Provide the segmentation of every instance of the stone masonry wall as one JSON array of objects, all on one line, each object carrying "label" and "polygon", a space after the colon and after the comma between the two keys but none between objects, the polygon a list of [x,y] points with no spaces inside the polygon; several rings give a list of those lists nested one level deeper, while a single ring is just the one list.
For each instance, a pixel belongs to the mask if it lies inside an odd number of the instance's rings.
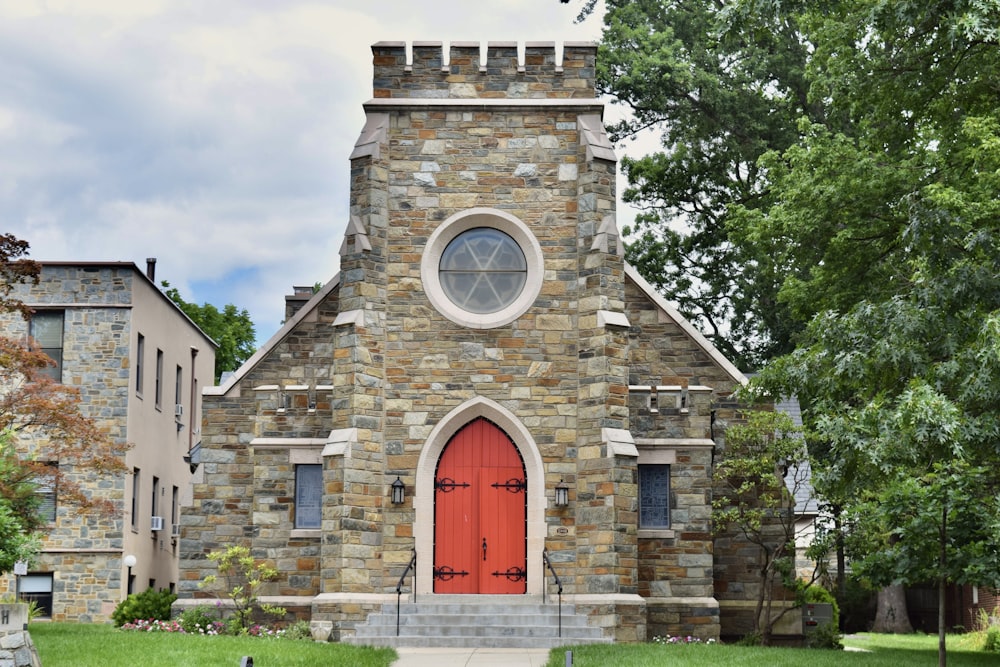
[{"label": "stone masonry wall", "polygon": [[[374,46],[375,98],[422,98],[411,107],[392,107],[388,126],[388,204],[386,332],[385,358],[387,419],[384,426],[388,470],[412,471],[432,428],[451,410],[476,395],[491,399],[510,409],[532,432],[547,470],[546,489],[563,479],[575,483],[575,470],[565,468],[568,461],[578,460],[581,446],[591,442],[599,449],[600,428],[580,432],[577,408],[580,383],[580,272],[581,178],[588,155],[582,149],[578,107],[441,107],[432,103],[439,98],[593,98],[594,48],[567,47],[563,71],[556,71],[553,46],[528,46],[524,72],[518,72],[516,46],[492,44],[484,71],[478,67],[478,46],[453,45],[449,69],[440,69],[440,46],[414,44],[412,67],[407,71],[403,45],[382,43]],[[421,281],[421,259],[428,240],[440,223],[451,216],[478,207],[501,209],[527,224],[545,255],[545,281],[535,305],[510,325],[474,330],[451,322],[428,303]],[[593,563],[577,562],[576,532],[565,511],[549,509],[548,522],[571,590],[604,580],[593,575]],[[399,533],[386,545],[385,560],[400,564],[408,562],[412,541]],[[604,189],[609,208],[614,206],[613,163],[610,176],[586,181]],[[394,510],[386,515],[397,528],[406,520],[405,510]],[[614,557],[613,540],[602,541],[598,550]],[[611,565],[612,587],[617,590],[619,573]],[[388,579],[382,591],[388,591],[395,582]],[[597,203],[592,194],[583,201]]]},{"label": "stone masonry wall", "polygon": [[[385,354],[389,416],[385,426],[389,469],[411,469],[432,429],[450,410],[476,395],[492,399],[509,408],[532,431],[546,465],[555,465],[576,457],[582,439],[577,429],[579,329],[576,271],[576,183],[564,166],[575,164],[578,130],[574,113],[534,114],[525,117],[489,111],[430,111],[414,111],[394,118],[389,204],[397,221],[389,230],[390,269]],[[530,227],[544,250],[548,278],[533,308],[509,325],[483,330],[473,330],[454,324],[428,304],[420,283],[421,252],[438,223],[451,215],[479,205],[499,208],[518,217]],[[406,544],[398,559],[410,558]]]},{"label": "stone masonry wall", "polygon": [[[63,366],[65,370],[62,381],[79,391],[81,411],[115,442],[124,443],[129,372],[130,310],[133,274],[131,269],[106,267],[87,268],[45,265],[40,286],[16,285],[13,296],[40,307],[49,304],[64,311]],[[76,507],[57,502],[56,521],[46,529],[43,550],[34,571],[55,573],[53,585],[53,620],[90,622],[106,619],[116,604],[120,581],[125,480],[123,476],[97,478],[91,474],[77,474],[63,461],[63,472],[93,497],[101,497],[114,501],[120,511],[113,515],[93,512],[82,515]],[[28,336],[28,325],[17,314],[5,314],[0,317],[0,327],[9,338]],[[18,445],[46,460],[44,443],[32,438]]]},{"label": "stone masonry wall", "polygon": [[476,42],[453,42],[446,48],[450,59],[444,64],[445,46],[439,42],[414,42],[412,50],[412,63],[408,63],[405,44],[401,42],[381,42],[373,46],[374,80],[374,98],[418,98],[422,99],[459,98],[559,99],[576,98],[590,99],[594,97],[596,50],[592,43],[568,42],[564,44],[562,62],[557,64],[555,44],[550,42],[529,42],[525,45],[523,62],[519,58],[516,42],[490,42],[486,50],[486,60],[482,61],[480,44]]},{"label": "stone masonry wall", "polygon": [[198,584],[206,575],[216,573],[215,564],[207,560],[206,554],[230,544],[251,545],[254,557],[264,560],[281,571],[283,577],[264,592],[273,595],[316,595],[319,591],[319,554],[321,539],[318,533],[293,536],[294,508],[291,495],[294,489],[293,448],[250,447],[254,438],[311,438],[323,441],[331,431],[332,417],[330,363],[335,351],[329,330],[339,310],[339,294],[335,287],[314,313],[296,326],[227,396],[205,395],[200,476],[194,485],[192,506],[181,508],[181,574],[178,590],[181,597],[211,597],[210,593],[198,589]]},{"label": "stone masonry wall", "polygon": [[4,667],[40,667],[41,665],[37,650],[27,629],[28,613],[28,608],[26,604],[0,604],[0,664]]},{"label": "stone masonry wall", "polygon": [[[631,431],[636,439],[710,440],[721,433],[713,427],[713,415],[719,425],[737,416],[730,395],[736,386],[732,378],[674,322],[653,305],[631,280],[625,285],[630,322],[629,385],[644,388],[629,394]],[[671,537],[639,537],[639,561],[640,595],[650,598],[649,635],[690,635],[706,638],[718,638],[719,609],[713,600],[714,563],[713,558],[714,542],[711,519],[713,446],[676,447],[676,460],[671,469]],[[687,598],[702,603],[679,608],[675,598]],[[657,387],[670,387],[668,392],[657,392]]]}]

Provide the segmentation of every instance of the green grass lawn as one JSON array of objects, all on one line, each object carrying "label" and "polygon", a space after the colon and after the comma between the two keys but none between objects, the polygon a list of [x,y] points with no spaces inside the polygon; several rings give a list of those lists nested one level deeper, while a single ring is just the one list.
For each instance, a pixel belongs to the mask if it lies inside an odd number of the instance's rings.
[{"label": "green grass lawn", "polygon": [[57,623],[31,623],[29,629],[44,667],[134,667],[138,666],[199,667],[239,667],[242,656],[252,656],[255,664],[264,667],[308,667],[341,665],[353,667],[388,667],[396,658],[395,650],[357,647],[334,643],[318,643],[306,640],[296,640],[187,635],[172,633],[146,633],[121,631],[110,625]]},{"label": "green grass lawn", "polygon": [[[844,640],[846,646],[864,649],[869,652],[840,651],[813,649],[746,647],[731,645],[659,645],[653,644],[631,645],[600,645],[572,647],[574,667],[651,667],[655,666],[686,667],[707,667],[711,666],[732,667],[844,667],[858,665],[865,667],[916,667],[937,665],[937,637],[928,635],[911,635],[901,636],[864,634]],[[948,663],[950,667],[995,667],[1000,664],[1000,654],[976,652],[962,646],[962,636],[948,636]],[[547,667],[565,667],[565,649],[556,649],[551,652]]]},{"label": "green grass lawn", "polygon": [[[138,665],[181,667],[238,667],[243,656],[252,656],[256,665],[274,667],[341,665],[352,667],[388,667],[396,658],[396,651],[308,641],[217,636],[210,637],[167,633],[125,632],[108,625],[56,623],[32,623],[29,628],[44,667],[134,667]],[[916,667],[937,665],[937,637],[929,635],[880,635],[862,634],[844,640],[845,645],[866,650],[861,652],[780,648],[743,647],[732,645],[604,645],[572,647],[575,667],[650,667],[654,666],[689,667],[713,666],[732,667],[843,667],[857,665],[865,667]],[[994,667],[1000,664],[1000,655],[969,650],[963,636],[948,637],[948,664],[952,667]],[[547,667],[565,667],[565,648],[551,651]]]}]

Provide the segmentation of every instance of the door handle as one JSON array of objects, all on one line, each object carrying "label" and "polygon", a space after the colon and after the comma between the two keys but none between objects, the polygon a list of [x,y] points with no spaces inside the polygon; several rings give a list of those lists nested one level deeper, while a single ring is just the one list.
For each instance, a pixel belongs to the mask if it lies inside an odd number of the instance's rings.
[{"label": "door handle", "polygon": [[482,542],[483,560],[484,561],[488,560],[487,559],[487,541],[485,537],[484,537]]}]

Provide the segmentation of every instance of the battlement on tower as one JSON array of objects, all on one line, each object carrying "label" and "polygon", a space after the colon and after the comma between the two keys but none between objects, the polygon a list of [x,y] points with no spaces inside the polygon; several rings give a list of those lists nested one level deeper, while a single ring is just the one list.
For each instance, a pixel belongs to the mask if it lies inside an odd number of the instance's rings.
[{"label": "battlement on tower", "polygon": [[417,42],[408,50],[405,42],[378,42],[372,46],[374,71],[372,95],[376,98],[455,99],[497,98],[518,99],[593,99],[595,95],[595,72],[597,45],[592,42],[564,42],[560,59],[555,42],[526,42],[522,51],[516,42],[489,42],[484,46],[477,42]]}]

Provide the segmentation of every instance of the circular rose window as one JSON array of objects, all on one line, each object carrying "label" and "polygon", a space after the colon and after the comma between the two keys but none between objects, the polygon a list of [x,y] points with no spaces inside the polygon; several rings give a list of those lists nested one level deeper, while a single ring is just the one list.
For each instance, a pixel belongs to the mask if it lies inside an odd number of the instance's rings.
[{"label": "circular rose window", "polygon": [[495,313],[511,305],[521,293],[526,282],[527,266],[524,254],[518,245],[509,235],[492,228],[476,228],[461,233],[448,244],[442,254],[440,264],[440,284],[445,294],[456,306],[470,313],[483,314]]},{"label": "circular rose window", "polygon": [[457,213],[441,223],[428,239],[421,263],[421,277],[426,295],[437,310],[455,323],[472,328],[493,328],[512,322],[528,310],[540,292],[543,278],[544,261],[540,245],[526,225],[512,214],[495,209],[477,208]]}]

